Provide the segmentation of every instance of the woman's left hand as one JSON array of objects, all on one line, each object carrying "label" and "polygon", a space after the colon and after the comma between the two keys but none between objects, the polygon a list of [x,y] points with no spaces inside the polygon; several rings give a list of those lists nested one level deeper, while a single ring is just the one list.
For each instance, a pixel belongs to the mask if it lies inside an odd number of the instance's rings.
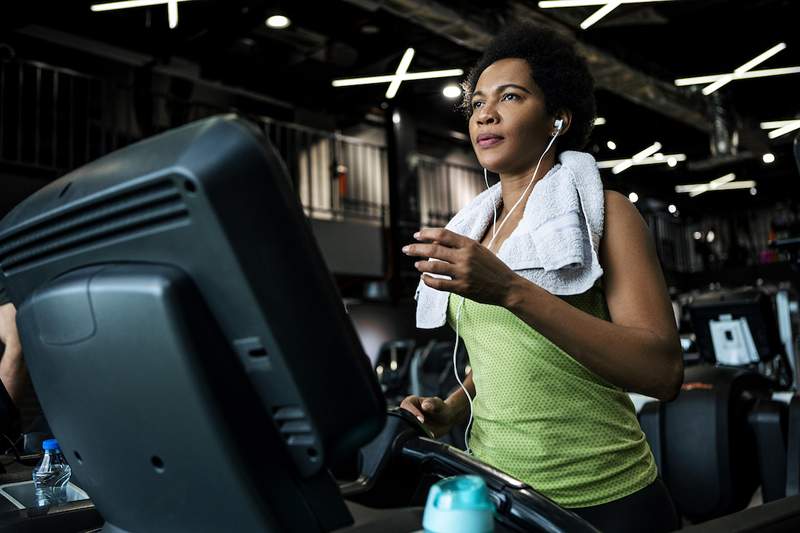
[{"label": "woman's left hand", "polygon": [[[413,244],[403,247],[403,252],[408,255],[435,259],[439,261],[424,260],[416,262],[415,267],[422,273],[422,279],[425,284],[432,288],[457,294],[481,303],[504,306],[512,282],[518,277],[506,264],[487,248],[476,241],[443,228],[423,228],[413,236],[420,241],[430,241],[430,243]],[[450,276],[451,280],[431,277],[425,273],[431,273]]]}]

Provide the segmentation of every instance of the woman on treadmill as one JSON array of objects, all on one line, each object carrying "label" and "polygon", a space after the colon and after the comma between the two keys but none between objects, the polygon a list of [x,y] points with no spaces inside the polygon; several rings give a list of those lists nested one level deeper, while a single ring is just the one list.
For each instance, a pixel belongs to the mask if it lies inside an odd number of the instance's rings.
[{"label": "woman on treadmill", "polygon": [[[577,55],[573,44],[551,30],[533,25],[516,25],[495,38],[464,82],[464,103],[472,143],[480,165],[499,176],[501,182],[472,201],[444,228],[423,228],[414,236],[419,241],[402,248],[405,254],[420,258],[414,265],[422,273],[417,308],[418,327],[437,327],[446,321],[464,341],[472,367],[461,388],[446,399],[410,396],[401,404],[439,437],[473,416],[468,447],[477,458],[521,480],[604,531],[669,531],[681,527],[627,393],[631,391],[667,401],[679,394],[683,371],[681,348],[663,275],[645,222],[628,199],[617,192],[603,191],[593,158],[582,152],[595,120],[594,82],[583,59]],[[592,265],[566,265],[543,274],[542,255],[570,251],[591,249]],[[540,214],[549,206],[565,205],[579,197],[583,242],[575,242],[575,219],[565,215],[549,221]],[[600,239],[590,239],[590,223],[599,221]],[[552,291],[530,280],[545,279]]]}]

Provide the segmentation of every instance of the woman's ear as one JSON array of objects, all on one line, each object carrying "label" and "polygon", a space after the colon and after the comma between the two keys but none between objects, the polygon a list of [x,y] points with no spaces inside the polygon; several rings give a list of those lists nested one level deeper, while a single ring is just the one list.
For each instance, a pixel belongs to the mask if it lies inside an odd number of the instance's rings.
[{"label": "woman's ear", "polygon": [[557,112],[554,116],[554,125],[553,134],[559,136],[563,136],[568,130],[571,124],[572,118],[572,112],[567,110]]}]

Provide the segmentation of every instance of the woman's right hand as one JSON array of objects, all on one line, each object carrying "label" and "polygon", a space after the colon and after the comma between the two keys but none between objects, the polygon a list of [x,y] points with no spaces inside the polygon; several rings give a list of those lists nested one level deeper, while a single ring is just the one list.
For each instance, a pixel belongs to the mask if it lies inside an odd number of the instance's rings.
[{"label": "woman's right hand", "polygon": [[438,397],[420,397],[411,395],[407,397],[401,402],[400,407],[412,413],[437,438],[447,434],[455,423],[455,419],[456,413],[452,406]]}]

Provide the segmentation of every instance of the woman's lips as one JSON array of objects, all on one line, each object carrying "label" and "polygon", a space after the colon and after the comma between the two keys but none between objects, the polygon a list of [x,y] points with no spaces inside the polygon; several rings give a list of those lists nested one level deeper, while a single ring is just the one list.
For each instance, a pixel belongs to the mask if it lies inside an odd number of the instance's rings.
[{"label": "woman's lips", "polygon": [[495,136],[488,136],[486,137],[478,137],[477,143],[480,147],[485,148],[493,146],[503,141],[503,137]]}]

